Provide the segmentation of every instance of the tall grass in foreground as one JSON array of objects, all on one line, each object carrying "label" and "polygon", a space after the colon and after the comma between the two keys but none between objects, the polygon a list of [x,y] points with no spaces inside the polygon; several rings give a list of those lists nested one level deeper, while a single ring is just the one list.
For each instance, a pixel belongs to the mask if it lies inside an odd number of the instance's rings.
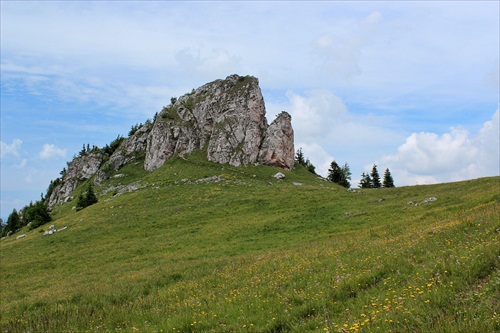
[{"label": "tall grass in foreground", "polygon": [[[458,183],[348,193],[339,187],[321,182],[299,171],[287,174],[287,181],[268,183],[274,169],[263,167],[230,170],[210,165],[213,174],[217,169],[226,181],[206,184],[185,184],[152,175],[144,180],[149,185],[138,192],[108,198],[78,213],[62,213],[56,223],[69,226],[68,231],[46,238],[35,232],[18,241],[1,241],[2,287],[0,329],[6,332],[401,332],[500,332],[500,205],[498,177]],[[200,177],[198,168],[172,164],[169,175]],[[419,206],[407,205],[408,200],[419,201],[431,196],[437,197],[439,201]],[[291,181],[300,181],[302,185],[293,185]]]}]

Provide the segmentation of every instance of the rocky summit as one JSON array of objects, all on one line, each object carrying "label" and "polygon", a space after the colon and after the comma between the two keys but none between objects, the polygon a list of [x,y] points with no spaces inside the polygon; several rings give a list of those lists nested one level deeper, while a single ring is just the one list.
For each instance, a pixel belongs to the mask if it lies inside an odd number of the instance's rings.
[{"label": "rocky summit", "polygon": [[98,184],[129,163],[136,163],[144,161],[144,170],[153,171],[161,166],[173,156],[185,156],[197,151],[204,151],[209,161],[236,166],[258,163],[275,166],[285,169],[292,169],[294,164],[294,134],[291,122],[291,115],[282,111],[269,126],[264,101],[257,77],[232,75],[223,80],[217,80],[206,84],[178,98],[172,98],[171,103],[155,116],[154,121],[149,120],[127,138],[118,138],[109,146],[84,150],[68,164],[68,168],[63,170],[61,178],[51,184],[52,189],[47,198],[50,207],[68,200],[71,193],[82,181],[93,179],[94,184]]},{"label": "rocky summit", "polygon": [[236,166],[245,165],[251,163],[263,163],[289,169],[293,168],[294,158],[294,141],[290,115],[283,111],[268,127],[264,102],[257,78],[249,76],[243,77],[236,75],[232,75],[223,80],[218,80],[207,84],[175,100],[158,115],[148,138],[145,162],[145,170],[151,171],[159,167],[172,156],[190,154],[196,150],[206,150],[208,160],[220,163],[226,163]]}]

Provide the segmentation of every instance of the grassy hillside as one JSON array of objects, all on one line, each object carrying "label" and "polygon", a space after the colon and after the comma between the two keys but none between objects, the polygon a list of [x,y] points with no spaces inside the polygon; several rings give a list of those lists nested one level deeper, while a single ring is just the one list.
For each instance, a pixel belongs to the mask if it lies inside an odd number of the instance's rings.
[{"label": "grassy hillside", "polygon": [[[111,186],[116,187],[100,197],[98,203],[76,213],[73,202],[54,208],[55,228],[64,230],[45,237],[40,230],[29,231],[22,240],[10,237],[0,242],[1,267],[0,332],[385,332],[492,332],[500,330],[500,198],[498,177],[456,183],[351,192],[321,180],[302,169],[290,172],[264,166],[232,167],[207,162],[195,155],[186,160],[173,159],[151,174],[143,172],[140,164],[130,165],[118,172],[124,175],[94,189],[99,194]],[[287,176],[282,182],[271,177],[279,170]],[[136,190],[124,193],[122,184],[132,184]],[[430,197],[438,199],[426,204],[412,205]]]}]

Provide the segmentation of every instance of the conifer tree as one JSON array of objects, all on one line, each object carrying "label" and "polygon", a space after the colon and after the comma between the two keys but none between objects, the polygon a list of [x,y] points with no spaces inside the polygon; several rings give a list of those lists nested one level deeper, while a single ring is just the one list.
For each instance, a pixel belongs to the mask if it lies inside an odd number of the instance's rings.
[{"label": "conifer tree", "polygon": [[299,148],[296,153],[295,159],[297,163],[301,165],[305,165],[306,161],[304,155],[302,151],[302,148]]},{"label": "conifer tree", "polygon": [[372,188],[381,188],[382,185],[380,181],[380,177],[378,172],[376,164],[374,164],[371,173],[371,180]]},{"label": "conifer tree", "polygon": [[391,188],[395,187],[394,182],[394,181],[390,172],[388,168],[387,168],[384,173],[383,186],[385,188]]},{"label": "conifer tree", "polygon": [[314,174],[316,174],[315,170],[315,166],[311,163],[309,159],[307,157],[305,164],[306,167],[308,171]]},{"label": "conifer tree", "polygon": [[16,209],[13,209],[12,213],[8,216],[7,223],[7,224],[3,230],[3,234],[5,234],[5,235],[9,232],[14,232],[20,228],[22,227],[21,220],[21,219]]},{"label": "conifer tree", "polygon": [[329,173],[327,177],[327,179],[335,183],[345,187],[349,188],[351,184],[350,184],[349,180],[351,179],[351,172],[349,167],[347,163],[344,164],[344,166],[340,167],[336,161],[332,161],[330,166]]},{"label": "conifer tree", "polygon": [[341,169],[337,162],[334,160],[333,162],[332,160],[330,167],[328,171],[329,172],[327,178],[330,181],[338,184],[340,183],[342,178],[341,173]]},{"label": "conifer tree", "polygon": [[24,207],[22,211],[22,224],[27,225],[31,222],[30,229],[36,228],[52,220],[52,218],[50,215],[50,210],[44,200],[43,195],[40,201],[36,201],[33,205],[33,202],[30,203],[29,206]]},{"label": "conifer tree", "polygon": [[365,175],[364,171],[361,176],[361,179],[359,185],[360,188],[371,188],[372,186],[372,180],[370,176],[370,174],[366,173]]},{"label": "conifer tree", "polygon": [[350,183],[351,177],[351,173],[350,168],[346,162],[343,167],[341,169],[341,181],[339,184],[343,186],[343,187],[350,188],[351,184]]},{"label": "conifer tree", "polygon": [[76,209],[79,210],[98,202],[98,200],[93,190],[93,188],[91,184],[89,184],[85,192],[80,194],[78,198]]}]

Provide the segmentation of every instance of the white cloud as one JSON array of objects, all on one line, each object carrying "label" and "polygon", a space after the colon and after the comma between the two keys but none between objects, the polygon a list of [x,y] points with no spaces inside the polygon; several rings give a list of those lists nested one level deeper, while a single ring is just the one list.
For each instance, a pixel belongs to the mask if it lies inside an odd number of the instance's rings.
[{"label": "white cloud", "polygon": [[361,174],[363,165],[375,160],[380,156],[380,152],[389,149],[396,149],[397,145],[404,137],[394,127],[392,119],[371,114],[363,115],[357,115],[350,112],[340,97],[328,91],[320,90],[315,90],[302,95],[291,92],[286,93],[290,103],[280,109],[288,110],[292,117],[295,135],[296,149],[302,147],[304,153],[316,167],[319,174],[326,176],[330,163],[334,159],[340,164],[348,163],[354,176]]},{"label": "white cloud", "polygon": [[42,159],[49,159],[55,157],[60,157],[64,158],[66,155],[66,149],[63,149],[59,148],[53,144],[44,144],[42,149],[39,154],[39,158]]},{"label": "white cloud", "polygon": [[14,139],[11,144],[8,144],[2,141],[0,141],[0,155],[3,159],[4,156],[10,155],[8,154],[18,157],[20,153],[19,150],[23,142],[19,139]]},{"label": "white cloud", "polygon": [[[324,75],[335,78],[351,79],[353,76],[361,74],[362,71],[359,65],[359,59],[361,51],[376,33],[377,24],[382,20],[382,16],[380,12],[374,11],[367,16],[366,18],[355,24],[348,24],[342,29],[335,29],[335,31],[325,34],[317,38],[313,44],[317,53],[322,59],[319,71]],[[340,26],[343,25],[336,23]]]},{"label": "white cloud", "polygon": [[472,138],[470,133],[463,129],[451,128],[450,132],[441,135],[425,132],[411,134],[397,150],[396,154],[383,157],[381,164],[388,165],[395,179],[401,185],[425,184],[463,180],[487,176],[500,175],[500,148],[499,111],[497,110],[490,121],[485,122],[476,136]]}]

